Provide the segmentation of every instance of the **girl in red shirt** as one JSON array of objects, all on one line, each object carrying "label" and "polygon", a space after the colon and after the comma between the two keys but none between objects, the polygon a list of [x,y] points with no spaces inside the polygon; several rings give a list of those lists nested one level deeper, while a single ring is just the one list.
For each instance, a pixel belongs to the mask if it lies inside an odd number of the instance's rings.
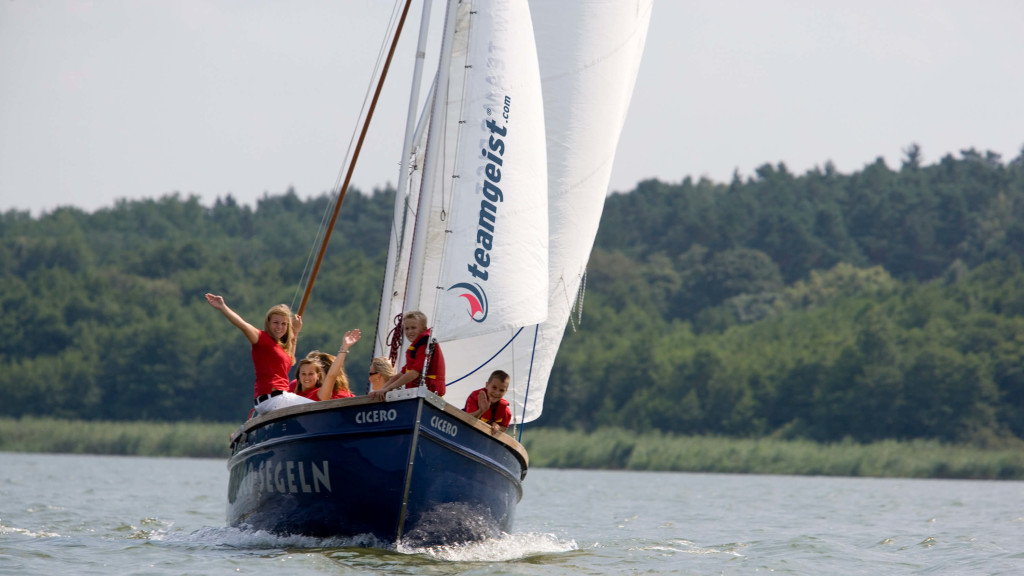
[{"label": "girl in red shirt", "polygon": [[[342,346],[338,351],[338,355],[330,360],[329,368],[324,380],[325,384],[321,386],[317,396],[320,401],[324,400],[351,397],[355,395],[350,389],[347,375],[344,369],[345,360],[350,347],[356,343],[361,337],[361,332],[356,328],[345,333]],[[328,354],[323,355],[330,358]]]},{"label": "girl in red shirt", "polygon": [[252,356],[255,374],[254,395],[254,403],[256,411],[261,414],[268,411],[290,405],[308,402],[309,400],[289,392],[290,384],[288,373],[295,360],[294,353],[297,338],[302,326],[301,316],[292,316],[289,306],[282,304],[272,307],[265,316],[264,329],[260,330],[247,322],[227,306],[222,296],[207,293],[205,297],[211,306],[221,311],[224,316],[244,334],[252,346]]},{"label": "girl in red shirt", "polygon": [[299,361],[297,367],[296,379],[292,381],[292,391],[296,394],[313,401],[318,400],[318,394],[325,374],[319,356],[322,352],[314,351],[309,353],[306,357]]}]

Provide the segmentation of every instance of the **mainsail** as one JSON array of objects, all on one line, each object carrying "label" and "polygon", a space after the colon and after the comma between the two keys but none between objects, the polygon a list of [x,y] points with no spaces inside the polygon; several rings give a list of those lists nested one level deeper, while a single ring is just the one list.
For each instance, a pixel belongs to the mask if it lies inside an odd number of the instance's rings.
[{"label": "mainsail", "polygon": [[[439,75],[426,150],[426,163],[406,306],[430,313],[434,336],[443,342],[470,337],[543,321],[547,310],[547,187],[543,105],[530,16],[525,0],[506,2],[461,3],[457,6],[448,75]],[[423,250],[423,274],[416,276],[417,249]],[[429,214],[423,211],[424,202],[429,202]]]},{"label": "mainsail", "polygon": [[[542,95],[529,11],[525,0],[507,2],[455,2],[448,10],[442,52],[443,60],[433,88],[427,145],[419,147],[412,188],[421,190],[415,208],[415,231],[406,286],[391,290],[399,305],[390,304],[390,311],[418,309],[428,313],[435,337],[445,342],[536,323],[547,317],[547,204]],[[394,238],[408,238],[408,226],[403,234],[395,233]]]}]

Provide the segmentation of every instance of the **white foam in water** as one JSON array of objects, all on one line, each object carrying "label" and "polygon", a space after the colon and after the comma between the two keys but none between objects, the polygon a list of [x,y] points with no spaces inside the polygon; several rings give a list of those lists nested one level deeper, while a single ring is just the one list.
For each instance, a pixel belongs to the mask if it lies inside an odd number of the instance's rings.
[{"label": "white foam in water", "polygon": [[33,531],[16,527],[6,526],[0,523],[0,536],[11,534],[16,534],[33,538],[49,538],[58,537],[61,535],[56,533],[43,531]]},{"label": "white foam in water", "polygon": [[153,534],[151,539],[167,542],[206,547],[221,547],[246,549],[331,548],[350,547],[387,548],[382,542],[370,535],[364,535],[346,538],[340,537],[321,538],[299,535],[278,535],[266,531],[229,527],[204,527],[189,534],[169,533]]},{"label": "white foam in water", "polygon": [[411,555],[422,554],[441,560],[456,562],[486,562],[514,560],[542,554],[559,553],[576,550],[579,546],[572,540],[562,540],[550,534],[507,534],[477,542],[446,546],[416,547],[388,544],[370,535],[364,535],[346,538],[340,537],[320,538],[298,535],[277,535],[261,530],[251,530],[229,527],[205,527],[188,534],[158,530],[150,534],[150,540],[208,548],[227,548],[260,550],[275,549],[369,548],[384,549]]},{"label": "white foam in water", "polygon": [[516,560],[541,554],[560,553],[579,549],[574,540],[564,541],[550,534],[526,533],[528,534],[502,534],[501,536],[480,541],[448,546],[437,546],[421,548],[408,548],[399,544],[396,551],[408,554],[425,554],[438,559],[456,562],[479,562]]}]

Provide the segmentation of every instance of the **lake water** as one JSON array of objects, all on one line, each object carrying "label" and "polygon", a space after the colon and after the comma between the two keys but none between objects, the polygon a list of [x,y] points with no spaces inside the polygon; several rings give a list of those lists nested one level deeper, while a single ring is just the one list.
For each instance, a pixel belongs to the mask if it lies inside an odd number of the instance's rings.
[{"label": "lake water", "polygon": [[422,549],[372,548],[361,542],[275,536],[227,528],[224,521],[227,475],[225,461],[207,460],[0,453],[0,574],[21,575],[187,575],[252,574],[296,575],[419,574],[435,575],[702,574],[896,575],[901,574],[1024,574],[1024,483],[582,471],[531,469],[512,535],[462,547]]}]

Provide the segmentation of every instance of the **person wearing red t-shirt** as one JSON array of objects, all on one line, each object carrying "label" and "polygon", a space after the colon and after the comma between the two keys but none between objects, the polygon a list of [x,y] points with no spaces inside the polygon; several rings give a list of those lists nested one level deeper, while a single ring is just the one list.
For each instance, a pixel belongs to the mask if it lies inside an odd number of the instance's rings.
[{"label": "person wearing red t-shirt", "polygon": [[349,331],[344,335],[343,344],[339,349],[336,358],[331,358],[328,371],[323,381],[325,384],[320,387],[317,399],[322,401],[326,400],[351,397],[355,396],[350,389],[347,375],[344,369],[344,364],[350,347],[361,339],[361,332],[358,328]]},{"label": "person wearing red t-shirt", "polygon": [[[357,328],[346,333],[343,345],[339,352],[337,357],[317,350],[310,351],[298,364],[296,379],[291,381],[291,391],[298,395],[313,401],[318,401],[350,397],[355,395],[349,390],[347,376],[344,371],[344,359],[348,352],[348,348],[360,339],[360,332]],[[334,381],[334,388],[323,383]]]},{"label": "person wearing red t-shirt", "polygon": [[479,418],[486,423],[490,423],[492,435],[496,435],[500,432],[505,432],[511,424],[512,416],[508,401],[503,398],[508,388],[510,379],[509,375],[501,370],[496,370],[489,377],[484,387],[469,394],[467,398],[464,410],[472,416]]},{"label": "person wearing red t-shirt", "polygon": [[440,396],[445,395],[445,370],[444,359],[440,346],[435,344],[428,367],[424,369],[430,337],[430,332],[427,327],[427,316],[419,311],[410,311],[403,316],[402,326],[403,332],[410,345],[406,352],[406,361],[401,371],[395,374],[380,388],[369,393],[370,397],[379,401],[384,399],[387,392],[400,387],[414,388],[418,386],[421,373],[425,372],[425,384],[429,390]]},{"label": "person wearing red t-shirt", "polygon": [[288,306],[283,303],[273,307],[266,313],[263,331],[257,329],[228,307],[222,296],[207,293],[205,297],[209,304],[220,311],[228,320],[242,332],[252,345],[252,356],[255,374],[254,395],[254,404],[256,412],[261,414],[265,412],[290,405],[308,402],[309,400],[289,392],[290,384],[288,373],[295,360],[294,353],[297,338],[302,326],[301,317],[297,315],[293,317]]},{"label": "person wearing red t-shirt", "polygon": [[298,395],[313,401],[318,400],[318,395],[324,376],[324,371],[319,358],[319,352],[314,351],[309,353],[306,357],[299,361],[297,367],[297,378],[291,382],[291,391]]}]

